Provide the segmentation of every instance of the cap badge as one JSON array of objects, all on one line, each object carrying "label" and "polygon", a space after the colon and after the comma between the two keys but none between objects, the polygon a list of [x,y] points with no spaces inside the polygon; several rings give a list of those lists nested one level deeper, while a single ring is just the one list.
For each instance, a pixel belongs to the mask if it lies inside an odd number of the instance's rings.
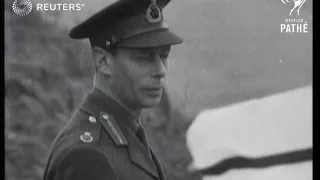
[{"label": "cap badge", "polygon": [[146,12],[146,19],[147,19],[149,23],[156,23],[160,21],[161,21],[162,16],[160,8],[157,5],[156,0],[151,0],[151,2]]},{"label": "cap badge", "polygon": [[93,136],[92,138],[91,133],[87,132],[84,133],[84,134],[80,136],[81,141],[86,142],[84,143],[89,143],[93,141]]}]

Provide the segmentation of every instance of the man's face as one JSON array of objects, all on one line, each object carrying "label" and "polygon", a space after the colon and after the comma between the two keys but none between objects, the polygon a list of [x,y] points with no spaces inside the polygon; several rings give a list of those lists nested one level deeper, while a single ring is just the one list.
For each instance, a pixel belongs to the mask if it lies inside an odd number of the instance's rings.
[{"label": "man's face", "polygon": [[164,79],[166,75],[167,69],[167,60],[170,50],[170,46],[163,46],[165,47],[151,48],[140,48],[134,49],[120,48],[117,52],[113,59],[114,60],[112,69],[111,76],[113,87],[112,87],[120,100],[124,103],[131,108],[148,108],[152,107],[156,105],[160,102],[162,93],[164,86]]}]

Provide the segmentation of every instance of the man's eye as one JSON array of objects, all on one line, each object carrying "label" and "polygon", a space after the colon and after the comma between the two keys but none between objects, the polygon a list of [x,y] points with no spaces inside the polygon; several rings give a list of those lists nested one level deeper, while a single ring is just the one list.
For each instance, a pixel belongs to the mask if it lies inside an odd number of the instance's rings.
[{"label": "man's eye", "polygon": [[148,57],[150,56],[140,56],[135,58],[139,64],[144,65],[142,64],[147,64],[148,63],[150,58]]},{"label": "man's eye", "polygon": [[149,56],[137,56],[136,59],[139,60],[144,60],[149,58]]},{"label": "man's eye", "polygon": [[162,59],[167,59],[169,55],[167,54],[161,54],[158,56]]}]

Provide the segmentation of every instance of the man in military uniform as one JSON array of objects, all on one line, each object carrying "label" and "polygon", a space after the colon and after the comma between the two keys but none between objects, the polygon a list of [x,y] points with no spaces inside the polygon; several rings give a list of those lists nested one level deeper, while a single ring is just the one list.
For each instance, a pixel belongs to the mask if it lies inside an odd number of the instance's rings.
[{"label": "man in military uniform", "polygon": [[44,180],[146,180],[157,179],[162,180],[166,179],[162,168],[153,152],[148,145],[139,117],[142,109],[154,107],[160,102],[167,65],[167,59],[172,45],[183,43],[182,39],[169,30],[163,18],[162,10],[168,4],[170,0],[120,0],[102,10],[71,30],[70,37],[76,39],[89,38],[92,46],[92,52],[96,71],[94,79],[94,86],[92,90],[64,128],[54,141],[50,151],[47,165],[44,174]]}]

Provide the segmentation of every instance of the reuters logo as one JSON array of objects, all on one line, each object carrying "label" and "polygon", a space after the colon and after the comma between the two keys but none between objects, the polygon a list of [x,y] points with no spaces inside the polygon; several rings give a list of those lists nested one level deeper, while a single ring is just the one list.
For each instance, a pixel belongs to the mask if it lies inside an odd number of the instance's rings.
[{"label": "reuters logo", "polygon": [[20,16],[24,16],[30,13],[32,9],[32,5],[30,1],[28,0],[15,0],[12,6],[13,10],[16,14]]}]

